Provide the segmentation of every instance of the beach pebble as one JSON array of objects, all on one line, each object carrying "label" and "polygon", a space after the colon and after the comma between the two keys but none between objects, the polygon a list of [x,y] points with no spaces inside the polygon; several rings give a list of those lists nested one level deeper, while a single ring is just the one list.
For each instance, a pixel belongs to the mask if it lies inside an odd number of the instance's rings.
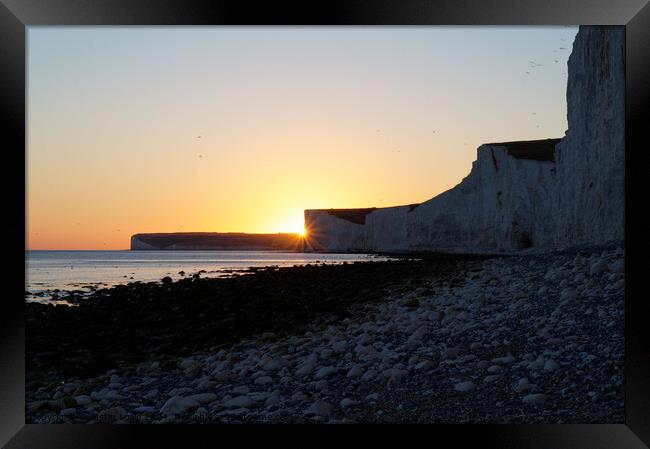
[{"label": "beach pebble", "polygon": [[152,406],[140,406],[133,409],[133,412],[138,413],[151,413],[156,411],[156,408]]},{"label": "beach pebble", "polygon": [[255,403],[250,397],[246,395],[242,395],[225,401],[222,405],[226,408],[232,409],[239,408],[248,408],[252,407]]},{"label": "beach pebble", "polygon": [[305,414],[310,415],[314,415],[324,417],[326,417],[330,415],[332,411],[332,406],[328,402],[319,399],[310,406],[305,412]]},{"label": "beach pebble", "polygon": [[447,359],[452,359],[457,357],[459,353],[459,349],[454,347],[450,348],[448,348],[444,349],[441,353],[441,357]]},{"label": "beach pebble", "polygon": [[497,365],[493,365],[487,368],[487,370],[488,373],[496,373],[500,371],[501,371],[501,366]]},{"label": "beach pebble", "polygon": [[242,385],[243,386],[238,386],[232,389],[233,393],[240,395],[244,395],[250,392],[250,388],[248,386]]},{"label": "beach pebble", "polygon": [[217,395],[213,393],[200,393],[198,394],[190,395],[186,397],[186,398],[197,402],[201,404],[209,403],[214,401],[218,399]]},{"label": "beach pebble", "polygon": [[77,409],[75,408],[65,408],[60,411],[60,415],[63,416],[71,416],[76,414],[77,413]]},{"label": "beach pebble", "polygon": [[169,391],[168,396],[168,397],[179,396],[188,393],[193,393],[193,389],[188,387],[182,387],[178,388],[175,388]]},{"label": "beach pebble", "polygon": [[80,396],[75,396],[75,400],[77,405],[80,406],[87,405],[91,403],[91,399],[90,396],[84,395],[78,395]]},{"label": "beach pebble", "polygon": [[492,375],[489,375],[484,378],[484,382],[489,383],[494,381],[497,380],[503,376],[496,374]]},{"label": "beach pebble", "polygon": [[268,376],[259,376],[261,377],[257,377],[254,382],[255,385],[265,385],[269,384],[273,382],[272,378]]},{"label": "beach pebble", "polygon": [[185,359],[179,364],[179,368],[186,370],[189,368],[192,368],[200,364],[198,361],[197,361],[192,357],[190,358]]},{"label": "beach pebble", "polygon": [[308,396],[302,392],[298,391],[291,396],[291,400],[295,402],[299,402],[304,401],[309,398],[308,397]]},{"label": "beach pebble", "polygon": [[393,368],[389,368],[383,372],[383,376],[387,378],[391,378],[398,379],[402,377],[407,374],[408,374],[408,371],[403,369]]},{"label": "beach pebble", "polygon": [[105,409],[99,412],[97,416],[100,422],[112,422],[118,420],[123,417],[127,415],[127,411],[121,406],[116,406],[118,407],[113,407]]},{"label": "beach pebble", "polygon": [[435,363],[429,360],[425,360],[416,364],[414,368],[417,370],[429,370],[435,367]]},{"label": "beach pebble", "polygon": [[280,369],[285,365],[285,360],[280,357],[275,357],[271,358],[266,358],[262,360],[261,367],[264,371],[276,371]]},{"label": "beach pebble", "polygon": [[122,379],[116,374],[112,374],[109,380],[109,384],[117,383],[121,383],[122,381]]},{"label": "beach pebble", "polygon": [[533,384],[532,386],[527,378],[520,378],[518,382],[514,387],[515,392],[523,392],[529,390],[533,388]]},{"label": "beach pebble", "polygon": [[338,371],[335,367],[329,366],[325,367],[323,367],[317,370],[314,376],[315,379],[321,379],[326,378],[334,374]]},{"label": "beach pebble", "polygon": [[353,405],[357,404],[357,402],[353,400],[348,398],[345,398],[340,401],[340,405],[342,408],[346,408]]},{"label": "beach pebble", "polygon": [[457,383],[454,385],[454,389],[459,392],[467,392],[472,390],[475,388],[475,384],[473,382],[469,381],[468,381]]},{"label": "beach pebble", "polygon": [[624,279],[621,279],[616,282],[608,286],[608,290],[623,290],[625,286],[625,282]]},{"label": "beach pebble", "polygon": [[409,341],[414,342],[418,342],[422,340],[426,334],[428,330],[426,326],[421,326],[409,337]]},{"label": "beach pebble", "polygon": [[546,371],[553,371],[559,368],[559,366],[554,360],[550,359],[546,361],[543,368]]},{"label": "beach pebble", "polygon": [[545,364],[544,358],[540,356],[539,358],[534,361],[529,363],[528,365],[528,369],[532,371],[542,370]]},{"label": "beach pebble", "polygon": [[197,401],[187,398],[179,396],[174,396],[166,401],[165,404],[161,407],[160,412],[164,415],[177,415],[185,413],[191,410],[195,409],[200,405]]},{"label": "beach pebble", "polygon": [[280,401],[280,394],[278,393],[274,394],[271,394],[265,401],[265,406],[268,407],[272,405],[278,404]]},{"label": "beach pebble", "polygon": [[302,377],[306,376],[310,374],[314,371],[315,365],[314,363],[306,363],[296,370],[296,376],[301,377]]},{"label": "beach pebble", "polygon": [[599,260],[598,260],[592,264],[590,266],[589,272],[591,276],[597,275],[609,270],[609,268],[606,261],[601,259]]},{"label": "beach pebble", "polygon": [[156,399],[160,396],[159,391],[158,389],[151,389],[153,390],[149,390],[146,394],[143,395],[143,399],[150,400]]},{"label": "beach pebble", "polygon": [[354,365],[348,372],[346,376],[348,378],[357,378],[361,377],[364,373],[364,369],[362,365]]},{"label": "beach pebble", "polygon": [[197,383],[196,388],[199,391],[203,391],[208,390],[212,388],[214,384],[215,383],[210,380],[210,378],[204,378]]},{"label": "beach pebble", "polygon": [[507,364],[509,365],[514,363],[515,359],[511,354],[505,355],[507,356],[492,359],[493,364],[494,363],[501,364]]},{"label": "beach pebble", "polygon": [[611,271],[618,274],[624,273],[625,269],[625,262],[623,258],[612,263],[610,267]]},{"label": "beach pebble", "polygon": [[541,404],[545,402],[546,400],[546,395],[540,393],[538,394],[531,394],[524,396],[522,402],[526,404]]},{"label": "beach pebble", "polygon": [[123,398],[117,391],[105,388],[99,391],[93,391],[91,394],[91,398],[94,400],[119,400]]}]

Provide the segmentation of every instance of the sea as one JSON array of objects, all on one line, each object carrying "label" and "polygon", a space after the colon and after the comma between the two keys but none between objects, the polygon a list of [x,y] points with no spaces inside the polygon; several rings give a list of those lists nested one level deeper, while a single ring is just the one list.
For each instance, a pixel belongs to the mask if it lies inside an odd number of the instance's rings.
[{"label": "sea", "polygon": [[223,277],[237,275],[248,271],[252,267],[282,267],[311,264],[337,264],[361,261],[379,261],[388,259],[383,256],[364,254],[334,254],[267,251],[141,251],[134,250],[105,251],[53,251],[38,250],[26,252],[26,266],[25,297],[27,301],[58,302],[66,293],[74,291],[78,294],[90,294],[93,290],[138,281],[146,282],[159,281],[166,275],[175,280],[190,276],[202,270],[201,277]]}]

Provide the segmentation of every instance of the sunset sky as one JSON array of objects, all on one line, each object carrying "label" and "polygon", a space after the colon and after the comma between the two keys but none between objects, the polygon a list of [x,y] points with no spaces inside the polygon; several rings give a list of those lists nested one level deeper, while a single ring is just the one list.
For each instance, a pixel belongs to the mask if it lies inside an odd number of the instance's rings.
[{"label": "sunset sky", "polygon": [[63,27],[29,27],[28,34],[27,249],[127,249],[133,233],[194,231],[295,232],[301,228],[304,208],[383,207],[424,201],[456,185],[468,174],[480,143],[562,137],[566,129],[566,71],[576,27]]}]

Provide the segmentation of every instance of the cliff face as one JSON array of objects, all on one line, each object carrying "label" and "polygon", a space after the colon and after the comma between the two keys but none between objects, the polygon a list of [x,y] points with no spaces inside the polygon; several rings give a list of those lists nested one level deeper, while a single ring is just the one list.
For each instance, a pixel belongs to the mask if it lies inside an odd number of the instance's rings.
[{"label": "cliff face", "polygon": [[516,252],[524,249],[545,250],[564,248],[580,244],[597,244],[624,240],[624,29],[620,27],[581,27],[574,43],[568,66],[567,104],[569,129],[563,139],[482,145],[469,175],[457,186],[419,205],[364,210],[364,221],[352,219],[350,213],[342,214],[334,210],[305,210],[305,220],[311,246],[316,250],[339,251],[444,251],[467,252]]},{"label": "cliff face", "polygon": [[[509,144],[485,144],[478,149],[478,156],[469,175],[456,187],[424,203],[414,211],[408,222],[407,250],[430,250],[486,252],[497,251],[514,251],[531,247],[540,240],[540,236],[549,231],[549,223],[544,219],[550,205],[552,178],[555,164],[551,161],[515,157],[508,153]],[[549,139],[547,144],[552,155],[557,139]],[[517,142],[518,147],[528,144],[533,147],[539,142]]]},{"label": "cliff face", "polygon": [[623,27],[582,27],[576,37],[569,61],[569,76],[567,88],[568,130],[565,137],[557,147],[557,175],[553,201],[554,241],[549,243],[562,247],[580,243],[601,242],[624,239],[624,194],[625,96],[624,47],[625,35]]},{"label": "cliff face", "polygon": [[[546,141],[520,142],[482,145],[470,173],[459,185],[421,204],[375,209],[367,213],[363,224],[353,222],[344,216],[337,216],[337,210],[305,210],[305,220],[309,235],[308,239],[315,249],[334,251],[456,251],[461,252],[510,251],[531,246],[547,228],[547,224],[541,219],[551,202],[550,181],[554,165],[552,161],[553,150],[559,139],[550,139]],[[540,153],[540,147],[546,152]]]}]

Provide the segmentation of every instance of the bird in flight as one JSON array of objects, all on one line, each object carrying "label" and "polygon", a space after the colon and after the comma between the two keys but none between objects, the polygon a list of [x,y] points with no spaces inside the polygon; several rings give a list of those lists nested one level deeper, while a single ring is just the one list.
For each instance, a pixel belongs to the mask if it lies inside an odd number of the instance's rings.
[{"label": "bird in flight", "polygon": [[197,139],[201,139],[203,137],[199,135],[198,137],[197,135]]},{"label": "bird in flight", "polygon": [[198,157],[201,158],[204,156],[201,154],[199,154]]}]

